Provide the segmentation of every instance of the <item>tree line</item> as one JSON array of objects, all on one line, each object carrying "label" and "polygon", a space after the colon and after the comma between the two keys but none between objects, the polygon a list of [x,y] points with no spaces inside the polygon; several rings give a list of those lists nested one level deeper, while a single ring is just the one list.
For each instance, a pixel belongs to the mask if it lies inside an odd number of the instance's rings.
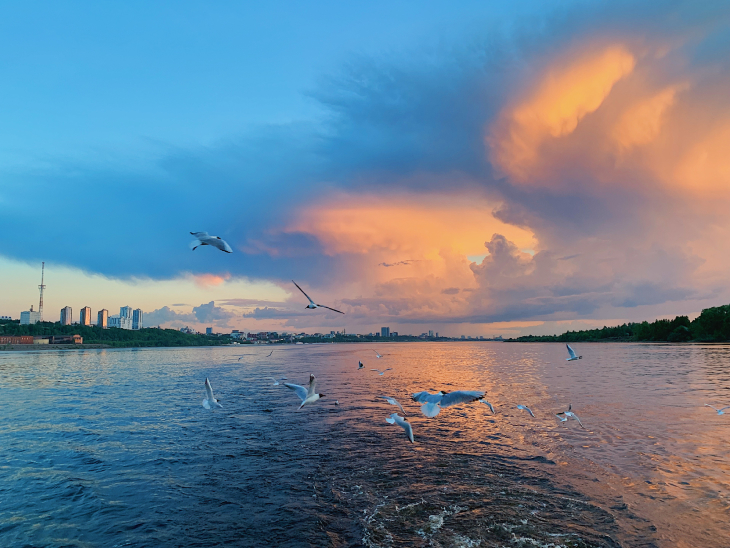
[{"label": "tree line", "polygon": [[58,322],[41,322],[29,325],[20,325],[18,320],[1,320],[0,325],[0,335],[19,336],[26,335],[46,337],[78,334],[82,336],[84,344],[103,344],[112,347],[163,347],[186,346],[210,346],[230,343],[230,337],[207,336],[200,334],[188,334],[172,329],[146,328],[138,330],[128,330],[116,328],[101,329],[95,326],[71,325],[62,325]]},{"label": "tree line", "polygon": [[509,341],[524,342],[575,342],[646,341],[669,342],[721,342],[730,341],[730,304],[704,309],[698,317],[691,321],[687,316],[676,316],[673,320],[661,319],[653,322],[627,323],[619,326],[588,330],[568,331],[560,335],[544,336],[535,336],[531,335],[508,339]]}]

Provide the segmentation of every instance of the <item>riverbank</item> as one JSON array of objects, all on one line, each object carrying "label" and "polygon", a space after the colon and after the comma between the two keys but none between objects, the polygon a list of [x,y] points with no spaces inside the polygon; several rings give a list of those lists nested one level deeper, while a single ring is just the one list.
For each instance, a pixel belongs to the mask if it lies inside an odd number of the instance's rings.
[{"label": "riverbank", "polygon": [[0,345],[0,351],[25,351],[48,350],[75,350],[96,349],[111,348],[111,346],[106,344],[24,344],[9,344],[7,345]]}]

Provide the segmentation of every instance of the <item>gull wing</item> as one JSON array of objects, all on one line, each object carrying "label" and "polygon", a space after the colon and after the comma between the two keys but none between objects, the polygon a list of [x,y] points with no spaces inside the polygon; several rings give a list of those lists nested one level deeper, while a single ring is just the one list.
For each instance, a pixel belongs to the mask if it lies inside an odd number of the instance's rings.
[{"label": "gull wing", "polygon": [[432,403],[439,403],[443,397],[443,393],[439,392],[432,394],[426,391],[423,391],[412,395],[413,400],[419,403],[423,403],[427,402]]},{"label": "gull wing", "polygon": [[204,232],[190,232],[191,235],[193,235],[200,240],[201,240],[205,239],[209,237],[209,235],[208,233],[203,231]]},{"label": "gull wing", "polygon": [[713,409],[717,411],[719,411],[718,409],[713,406],[709,404],[705,404],[705,406],[711,407]]},{"label": "gull wing", "polygon": [[308,392],[306,388],[302,386],[288,383],[283,383],[286,387],[293,390],[302,401],[306,400],[308,396]]},{"label": "gull wing", "polygon": [[374,350],[374,351],[376,354],[379,359],[381,356],[377,351],[378,350]]},{"label": "gull wing", "polygon": [[211,403],[213,403],[215,399],[213,393],[211,385],[208,378],[206,378],[205,383],[204,382],[207,398],[207,400]]},{"label": "gull wing", "polygon": [[268,356],[266,357],[270,357],[273,353],[273,349]]},{"label": "gull wing", "polygon": [[210,239],[210,245],[212,245],[220,250],[228,253],[232,253],[232,249],[227,242],[219,237],[215,237]]},{"label": "gull wing", "polygon": [[307,398],[315,394],[315,390],[316,380],[315,376],[312,374],[310,374],[310,379],[309,386],[307,394]]},{"label": "gull wing", "polygon": [[582,428],[585,428],[582,424],[578,416],[573,413],[572,415],[575,420],[577,420]]},{"label": "gull wing", "polygon": [[725,406],[727,407],[724,407],[718,410],[720,411],[724,411],[726,409],[730,409],[730,406]]},{"label": "gull wing", "polygon": [[577,358],[577,356],[573,349],[572,349],[570,345],[566,344],[566,346],[570,356],[571,359]]},{"label": "gull wing", "polygon": [[494,414],[495,414],[494,408],[492,404],[485,399],[482,398],[482,399],[477,400],[487,405],[490,409],[493,415]]},{"label": "gull wing", "polygon": [[384,373],[380,370],[378,369],[371,369],[371,371],[376,371],[380,373]]},{"label": "gull wing", "polygon": [[412,427],[408,421],[402,417],[401,418],[398,414],[394,414],[390,416],[394,419],[395,424],[403,428],[411,443],[415,443],[414,442]]},{"label": "gull wing", "polygon": [[302,292],[312,305],[318,306],[314,302],[301,288],[293,279],[292,281],[297,288]]},{"label": "gull wing", "polygon": [[440,403],[441,407],[447,407],[464,403],[469,403],[480,399],[485,396],[485,392],[475,391],[463,391],[459,390],[459,391],[450,392],[442,396]]},{"label": "gull wing", "polygon": [[274,382],[274,385],[278,385],[280,384],[276,378],[270,377],[266,377],[270,379]]},{"label": "gull wing", "polygon": [[341,314],[345,314],[345,313],[330,307],[328,307],[324,305],[316,304],[317,307],[325,308],[335,312],[337,312]]},{"label": "gull wing", "polygon": [[398,407],[405,416],[406,414],[405,410],[404,409],[400,403],[395,399],[390,397],[384,396],[380,397],[384,399],[390,404]]}]

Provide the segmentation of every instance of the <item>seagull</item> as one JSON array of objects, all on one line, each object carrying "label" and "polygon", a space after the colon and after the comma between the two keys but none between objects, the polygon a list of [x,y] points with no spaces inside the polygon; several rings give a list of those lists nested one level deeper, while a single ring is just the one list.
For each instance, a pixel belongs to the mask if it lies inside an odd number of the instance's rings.
[{"label": "seagull", "polygon": [[358,363],[358,370],[362,369],[364,366],[364,365],[360,360]]},{"label": "seagull", "polygon": [[340,405],[338,400],[336,400],[334,404],[334,405],[338,406]]},{"label": "seagull", "polygon": [[292,280],[294,284],[305,296],[309,300],[310,304],[305,307],[311,309],[315,309],[320,307],[328,309],[341,314],[344,314],[344,312],[322,305],[314,303],[314,302],[301,288],[298,284]]},{"label": "seagull", "polygon": [[374,350],[376,354],[377,359],[378,358],[382,358],[383,356],[376,351],[378,350]]},{"label": "seagull", "polygon": [[492,404],[485,399],[483,398],[477,401],[481,401],[479,402],[486,404],[490,409],[493,415],[494,414],[495,414],[494,408]]},{"label": "seagull", "polygon": [[316,379],[314,375],[310,373],[310,380],[308,389],[302,386],[288,383],[284,383],[284,386],[295,391],[302,401],[301,406],[297,409],[299,410],[306,405],[313,403],[325,396],[324,394],[315,393],[315,389]]},{"label": "seagull", "polygon": [[704,405],[710,407],[716,411],[718,415],[723,415],[724,413],[725,415],[724,410],[730,408],[730,406],[727,406],[720,409],[718,409],[711,405],[707,404]]},{"label": "seagull", "polygon": [[407,415],[402,406],[396,399],[390,397],[384,396],[380,396],[380,398],[382,398],[386,400],[389,404],[396,406],[400,409],[404,416]]},{"label": "seagull", "polygon": [[579,418],[572,411],[572,404],[570,404],[568,410],[564,412],[557,413],[556,415],[560,420],[561,422],[565,422],[571,417],[578,421],[581,427],[585,428]]},{"label": "seagull", "polygon": [[476,401],[482,401],[486,393],[479,391],[466,391],[460,390],[448,393],[441,391],[431,395],[428,391],[423,391],[412,395],[412,399],[421,404],[421,410],[424,415],[430,418],[437,416],[443,407],[447,407],[464,403],[470,403]]},{"label": "seagull", "polygon": [[388,423],[392,424],[396,424],[402,427],[406,433],[411,443],[414,443],[413,433],[411,425],[406,418],[402,417],[396,413],[392,413],[391,416],[385,419]]},{"label": "seagull", "polygon": [[205,409],[211,409],[213,405],[218,406],[216,407],[222,408],[222,406],[214,396],[211,385],[207,376],[204,384],[206,393],[206,399],[203,400],[202,404]]},{"label": "seagull", "polygon": [[273,349],[268,356],[266,357],[271,357],[272,353],[273,355]]},{"label": "seagull", "polygon": [[521,405],[517,405],[517,407],[518,409],[527,411],[533,418],[535,417],[532,411],[527,406]]},{"label": "seagull", "polygon": [[566,361],[572,361],[582,359],[582,356],[580,356],[576,355],[575,351],[569,346],[571,345],[566,344],[566,346],[570,356]]},{"label": "seagull", "polygon": [[279,380],[287,380],[286,376],[279,379],[278,378],[278,380],[272,377],[265,377],[274,381],[273,386],[280,385],[280,384]]},{"label": "seagull", "polygon": [[390,370],[392,370],[392,368],[388,368],[383,371],[382,371],[378,369],[371,369],[371,371],[375,371],[379,372],[380,377],[381,376],[385,374],[384,373]]},{"label": "seagull", "polygon": [[192,241],[190,244],[191,249],[194,250],[199,246],[208,245],[214,246],[220,250],[228,253],[232,253],[232,249],[226,241],[217,236],[211,236],[206,232],[190,232],[190,234],[195,236],[196,240]]}]

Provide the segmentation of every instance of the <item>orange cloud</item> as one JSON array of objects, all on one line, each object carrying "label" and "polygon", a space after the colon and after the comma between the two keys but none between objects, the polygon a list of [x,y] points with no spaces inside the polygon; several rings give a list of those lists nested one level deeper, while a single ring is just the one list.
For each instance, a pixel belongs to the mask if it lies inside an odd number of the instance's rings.
[{"label": "orange cloud", "polygon": [[227,273],[222,275],[206,274],[193,275],[194,282],[199,286],[204,288],[207,287],[213,287],[218,286],[222,284],[226,281],[231,278],[231,275]]},{"label": "orange cloud", "polygon": [[528,183],[537,166],[541,147],[545,142],[561,138],[574,132],[582,119],[599,108],[609,94],[616,83],[633,71],[636,63],[634,55],[621,45],[612,45],[601,50],[579,55],[566,64],[551,67],[527,98],[517,105],[505,110],[487,140],[494,163],[517,182]]},{"label": "orange cloud", "polygon": [[392,256],[392,264],[423,259],[438,259],[441,249],[449,249],[464,256],[484,254],[484,241],[495,232],[503,233],[523,248],[533,248],[536,244],[533,233],[529,230],[505,224],[489,213],[502,204],[472,197],[412,197],[343,195],[323,205],[318,204],[301,212],[296,222],[289,226],[287,231],[297,231],[314,234],[324,245],[327,254],[352,253],[356,254],[377,253],[386,261]]},{"label": "orange cloud", "polygon": [[639,101],[625,110],[616,123],[612,132],[612,136],[621,152],[638,146],[642,146],[653,142],[661,131],[667,109],[674,105],[678,91],[688,87],[685,85],[674,85],[665,88],[650,97]]}]

